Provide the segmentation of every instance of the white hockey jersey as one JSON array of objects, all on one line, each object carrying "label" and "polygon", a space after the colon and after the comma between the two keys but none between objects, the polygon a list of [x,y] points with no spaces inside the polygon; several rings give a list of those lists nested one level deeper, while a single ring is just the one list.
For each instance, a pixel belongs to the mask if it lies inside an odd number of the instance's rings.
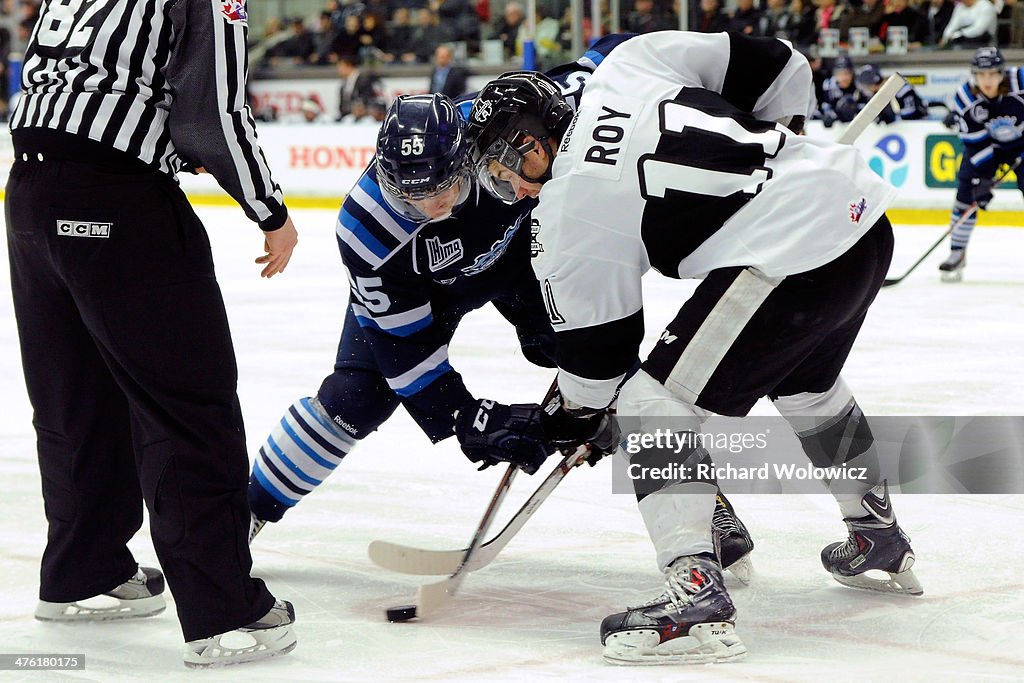
[{"label": "white hockey jersey", "polygon": [[856,148],[794,134],[773,120],[810,111],[814,104],[807,61],[780,40],[755,44],[730,35],[665,32],[640,36],[624,43],[608,56],[587,83],[580,108],[559,145],[552,178],[544,186],[533,216],[536,239],[533,263],[559,343],[560,386],[567,399],[586,406],[607,406],[619,381],[634,362],[643,333],[641,277],[652,267],[668,277],[701,278],[717,268],[748,266],[773,279],[817,268],[844,253],[880,218],[897,191],[872,172]]}]

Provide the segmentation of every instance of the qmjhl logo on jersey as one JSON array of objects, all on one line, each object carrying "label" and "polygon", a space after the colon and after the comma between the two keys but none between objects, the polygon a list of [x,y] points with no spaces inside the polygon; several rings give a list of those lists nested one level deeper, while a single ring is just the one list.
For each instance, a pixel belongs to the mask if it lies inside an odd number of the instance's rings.
[{"label": "qmjhl logo on jersey", "polygon": [[229,24],[247,24],[248,15],[245,5],[245,0],[224,0],[221,4],[221,12]]},{"label": "qmjhl logo on jersey", "polygon": [[858,223],[862,217],[867,207],[866,198],[862,197],[860,200],[849,205],[851,222]]}]

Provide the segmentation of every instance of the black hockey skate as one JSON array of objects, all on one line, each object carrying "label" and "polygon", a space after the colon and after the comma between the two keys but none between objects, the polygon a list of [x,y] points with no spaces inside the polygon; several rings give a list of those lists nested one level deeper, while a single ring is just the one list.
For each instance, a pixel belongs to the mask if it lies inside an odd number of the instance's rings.
[{"label": "black hockey skate", "polygon": [[[821,557],[823,565],[838,582],[851,587],[869,590],[914,595],[923,595],[923,589],[911,569],[916,557],[910,545],[910,540],[898,525],[889,498],[887,485],[884,481],[863,496],[862,505],[870,514],[861,518],[844,520],[851,534],[845,543],[838,542],[828,545],[822,550]],[[876,578],[867,574],[873,571],[888,574],[888,579]]]},{"label": "black hockey skate", "polygon": [[949,255],[945,261],[939,265],[940,277],[943,282],[958,282],[962,281],[963,271],[966,265],[966,249],[952,249]]},{"label": "black hockey skate", "polygon": [[712,520],[713,541],[723,569],[728,569],[742,584],[749,584],[753,576],[753,566],[749,556],[754,547],[752,539],[744,524],[736,515],[731,504],[721,491],[716,494],[716,504]]},{"label": "black hockey skate", "polygon": [[708,555],[679,557],[665,572],[666,591],[659,597],[643,605],[606,617],[601,624],[601,636],[604,658],[611,663],[627,665],[693,663],[700,664],[735,660],[746,654],[746,648],[734,631],[735,608],[724,586],[720,566]]},{"label": "black hockey skate", "polygon": [[295,612],[291,603],[284,600],[277,600],[271,610],[259,620],[229,632],[202,639],[187,642],[184,651],[184,663],[187,668],[205,668],[227,666],[286,654],[295,648],[297,640],[292,627],[295,621]]},{"label": "black hockey skate", "polygon": [[64,603],[54,603],[40,600],[34,615],[37,620],[61,622],[86,622],[116,620],[152,616],[163,612],[167,605],[162,594],[165,587],[164,576],[159,569],[140,566],[134,576],[111,591],[101,595],[79,601]]}]

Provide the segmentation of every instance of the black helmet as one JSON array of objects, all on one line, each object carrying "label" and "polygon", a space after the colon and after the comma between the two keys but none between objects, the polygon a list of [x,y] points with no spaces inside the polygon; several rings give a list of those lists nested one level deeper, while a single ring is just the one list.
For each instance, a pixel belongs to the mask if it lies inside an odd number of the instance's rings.
[{"label": "black helmet", "polygon": [[522,175],[523,155],[533,148],[533,143],[524,143],[523,138],[528,135],[540,141],[551,160],[554,156],[548,141],[552,135],[561,136],[565,131],[573,115],[573,110],[563,97],[557,85],[543,74],[531,71],[514,71],[505,73],[486,85],[476,97],[467,126],[467,135],[470,140],[470,160],[482,184],[491,194],[508,203],[516,201],[515,192],[511,185],[494,179],[486,170],[490,161],[496,161],[528,180],[543,182],[550,178],[550,166],[542,177],[532,179]]},{"label": "black helmet", "polygon": [[390,207],[404,217],[419,222],[439,218],[427,216],[415,205],[416,201],[430,198],[461,182],[459,196],[452,212],[463,204],[468,197],[472,186],[470,172],[466,157],[465,123],[451,99],[440,94],[402,96],[395,100],[387,110],[378,136],[376,154],[377,174],[383,197]]},{"label": "black helmet", "polygon": [[833,65],[833,75],[838,71],[848,71],[852,73],[854,70],[854,64],[851,58],[845,55],[838,56]]},{"label": "black helmet", "polygon": [[981,47],[976,50],[971,62],[971,70],[973,74],[979,71],[999,71],[1001,72],[1005,70],[1005,60],[999,49],[995,47]]},{"label": "black helmet", "polygon": [[876,65],[870,64],[864,66],[857,70],[856,79],[856,83],[860,86],[865,87],[878,85],[882,83],[883,77],[879,69]]}]

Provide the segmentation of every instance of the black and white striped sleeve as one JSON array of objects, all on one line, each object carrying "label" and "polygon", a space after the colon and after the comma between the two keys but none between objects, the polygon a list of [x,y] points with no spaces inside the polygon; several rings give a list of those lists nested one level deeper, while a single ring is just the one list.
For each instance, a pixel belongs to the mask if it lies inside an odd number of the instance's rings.
[{"label": "black and white striped sleeve", "polygon": [[177,152],[190,167],[204,167],[241,206],[248,217],[266,231],[280,229],[287,217],[281,189],[272,179],[269,167],[257,140],[255,125],[246,102],[245,83],[247,69],[246,26],[243,3],[237,3],[236,12],[229,11],[233,4],[215,0],[177,0],[170,14],[176,35],[168,71],[168,81],[174,96],[169,120],[171,136]]}]

